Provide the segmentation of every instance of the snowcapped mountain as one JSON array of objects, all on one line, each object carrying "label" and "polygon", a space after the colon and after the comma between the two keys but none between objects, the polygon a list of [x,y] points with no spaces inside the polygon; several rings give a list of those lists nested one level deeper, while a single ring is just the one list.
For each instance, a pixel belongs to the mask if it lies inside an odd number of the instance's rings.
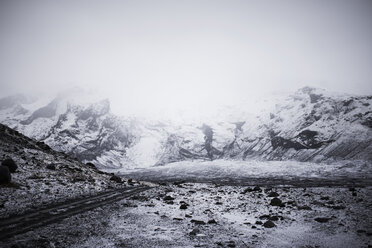
[{"label": "snowcapped mountain", "polygon": [[233,106],[212,110],[210,115],[195,119],[184,120],[177,122],[170,120],[148,120],[132,117],[120,117],[111,113],[109,100],[92,97],[79,90],[69,91],[47,101],[19,95],[0,99],[0,122],[49,145],[57,151],[63,151],[85,162],[92,162],[103,168],[122,168],[145,167],[186,160],[212,160],[221,158],[239,160],[252,159],[275,160],[321,161],[344,160],[372,160],[372,96],[356,96],[332,93],[319,89],[305,87],[288,96],[267,100],[273,104],[263,104],[266,100],[258,101],[254,114],[245,110],[253,108],[247,105]]}]

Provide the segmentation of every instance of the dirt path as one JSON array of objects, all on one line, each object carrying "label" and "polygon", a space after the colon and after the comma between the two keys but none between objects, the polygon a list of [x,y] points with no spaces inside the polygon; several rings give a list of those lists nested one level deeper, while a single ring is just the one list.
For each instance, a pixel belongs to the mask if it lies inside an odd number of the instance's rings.
[{"label": "dirt path", "polygon": [[145,186],[138,186],[134,187],[113,190],[104,192],[92,197],[81,199],[71,200],[27,213],[18,216],[14,216],[0,221],[0,240],[6,239],[18,234],[24,233],[33,229],[53,223],[76,214],[78,214],[98,207],[112,203],[131,196],[149,189],[151,187]]}]

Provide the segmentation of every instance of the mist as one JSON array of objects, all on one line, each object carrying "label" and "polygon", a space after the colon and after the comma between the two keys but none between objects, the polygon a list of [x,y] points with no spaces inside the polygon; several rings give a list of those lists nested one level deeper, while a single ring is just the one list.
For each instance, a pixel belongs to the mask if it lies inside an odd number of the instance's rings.
[{"label": "mist", "polygon": [[290,92],[306,85],[355,94],[372,94],[372,1],[170,1],[37,1],[0,1],[0,96],[17,93],[52,94],[70,87],[79,87],[92,90],[110,98],[117,112],[153,112],[160,109],[176,109],[189,108],[197,110],[202,106],[212,107],[217,105],[232,104],[251,97],[274,92]]}]

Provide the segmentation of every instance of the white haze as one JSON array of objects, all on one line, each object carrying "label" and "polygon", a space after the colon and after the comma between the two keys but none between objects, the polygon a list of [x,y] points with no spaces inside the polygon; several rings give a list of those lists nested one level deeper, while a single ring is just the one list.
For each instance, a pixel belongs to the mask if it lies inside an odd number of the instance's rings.
[{"label": "white haze", "polygon": [[0,95],[3,96],[19,92],[53,94],[60,90],[75,86],[90,89],[111,99],[114,111],[122,114],[133,113],[141,114],[174,112],[186,108],[196,112],[222,105],[229,105],[272,92],[290,92],[307,85],[343,92],[359,94],[372,94],[372,1],[365,0],[259,1],[213,0],[144,1],[140,0],[127,1],[65,0],[36,0],[32,1],[2,0],[0,4]]}]

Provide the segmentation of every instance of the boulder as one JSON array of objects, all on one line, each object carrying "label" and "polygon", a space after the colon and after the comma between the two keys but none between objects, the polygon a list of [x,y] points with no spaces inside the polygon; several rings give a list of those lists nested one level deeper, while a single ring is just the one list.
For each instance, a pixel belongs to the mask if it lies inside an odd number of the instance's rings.
[{"label": "boulder", "polygon": [[182,210],[187,209],[188,205],[183,203],[183,204],[180,205],[180,209],[184,209]]},{"label": "boulder", "polygon": [[272,199],[270,203],[271,206],[283,206],[284,205],[280,199],[276,197]]},{"label": "boulder", "polygon": [[194,236],[198,234],[199,232],[200,234],[200,230],[198,228],[194,228],[189,234],[189,235]]},{"label": "boulder", "polygon": [[115,182],[118,183],[122,183],[122,179],[118,176],[114,175],[110,178],[110,180]]},{"label": "boulder", "polygon": [[56,170],[56,166],[53,164],[48,164],[46,167],[47,169],[52,170]]},{"label": "boulder", "polygon": [[268,220],[269,221],[267,221],[262,225],[266,228],[272,228],[276,226],[272,221]]},{"label": "boulder", "polygon": [[10,183],[11,179],[11,175],[8,167],[4,166],[0,166],[0,184],[3,184]]},{"label": "boulder", "polygon": [[280,195],[276,192],[270,192],[268,195],[268,197],[277,197]]},{"label": "boulder", "polygon": [[329,221],[330,219],[331,221],[331,218],[323,217],[318,217],[314,219],[316,221],[320,223],[325,223]]},{"label": "boulder", "polygon": [[168,195],[164,197],[163,200],[166,201],[172,201],[176,199],[171,196]]},{"label": "boulder", "polygon": [[7,159],[5,159],[4,162],[3,160],[1,165],[4,166],[8,167],[8,168],[10,172],[10,173],[14,173],[18,167],[14,161],[13,159],[9,158]]},{"label": "boulder", "polygon": [[211,218],[208,222],[208,224],[217,224],[216,220],[212,219]]},{"label": "boulder", "polygon": [[191,222],[195,224],[202,225],[206,224],[204,221],[200,220],[192,219]]}]

